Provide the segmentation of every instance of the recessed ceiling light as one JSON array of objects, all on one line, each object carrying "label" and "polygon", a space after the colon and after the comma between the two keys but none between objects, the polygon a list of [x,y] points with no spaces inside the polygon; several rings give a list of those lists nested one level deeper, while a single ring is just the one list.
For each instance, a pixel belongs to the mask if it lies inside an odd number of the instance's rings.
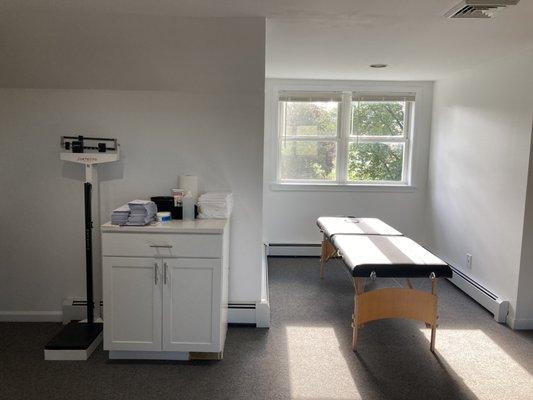
[{"label": "recessed ceiling light", "polygon": [[370,67],[373,68],[384,68],[388,66],[387,64],[383,64],[377,63],[379,64],[370,64]]}]

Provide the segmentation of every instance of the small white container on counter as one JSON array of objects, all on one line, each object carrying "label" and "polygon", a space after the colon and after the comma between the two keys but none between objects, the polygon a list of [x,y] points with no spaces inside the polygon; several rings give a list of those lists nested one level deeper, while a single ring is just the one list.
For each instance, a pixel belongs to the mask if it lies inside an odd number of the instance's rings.
[{"label": "small white container on counter", "polygon": [[157,215],[157,220],[162,223],[166,223],[170,221],[171,219],[171,213],[166,211],[164,212],[158,212]]}]

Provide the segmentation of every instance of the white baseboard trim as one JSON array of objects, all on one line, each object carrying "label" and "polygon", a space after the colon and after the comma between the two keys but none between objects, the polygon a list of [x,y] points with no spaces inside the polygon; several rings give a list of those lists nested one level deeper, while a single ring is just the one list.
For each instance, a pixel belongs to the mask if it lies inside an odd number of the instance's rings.
[{"label": "white baseboard trim", "polygon": [[63,322],[63,316],[62,311],[0,311],[0,322]]}]

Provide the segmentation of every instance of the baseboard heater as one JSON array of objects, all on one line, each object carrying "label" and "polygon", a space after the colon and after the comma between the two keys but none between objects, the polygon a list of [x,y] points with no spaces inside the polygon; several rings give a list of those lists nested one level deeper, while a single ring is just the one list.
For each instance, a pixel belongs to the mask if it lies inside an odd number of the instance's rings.
[{"label": "baseboard heater", "polygon": [[451,282],[462,291],[468,295],[478,303],[492,313],[496,321],[500,323],[505,323],[509,310],[509,302],[500,298],[489,290],[456,268],[450,265],[454,274],[449,280]]},{"label": "baseboard heater", "polygon": [[283,257],[319,257],[321,253],[321,244],[317,243],[289,244],[291,243],[269,243],[267,249],[267,255],[270,257],[274,257],[278,256]]},{"label": "baseboard heater", "polygon": [[[256,324],[256,303],[230,303],[228,306],[228,322],[232,324]],[[63,323],[66,324],[73,321],[83,320],[85,317],[87,301],[79,299],[65,299],[63,302]],[[103,312],[103,303],[101,300],[100,305],[100,312]],[[101,313],[96,312],[96,316]]]},{"label": "baseboard heater", "polygon": [[249,324],[256,325],[256,303],[228,303],[228,323],[233,324],[240,324],[249,325]]},{"label": "baseboard heater", "polygon": [[[63,300],[62,307],[62,314],[63,324],[67,324],[72,321],[78,321],[82,320],[86,318],[86,313],[87,301],[83,299],[78,299],[68,298]],[[98,308],[98,302],[96,302],[95,311],[95,316],[101,316],[103,313],[103,303],[101,300]]]}]

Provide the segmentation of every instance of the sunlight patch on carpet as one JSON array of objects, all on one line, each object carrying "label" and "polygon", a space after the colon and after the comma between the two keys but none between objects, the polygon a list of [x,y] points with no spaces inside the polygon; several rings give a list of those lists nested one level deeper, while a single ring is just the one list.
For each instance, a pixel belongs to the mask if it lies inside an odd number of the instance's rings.
[{"label": "sunlight patch on carpet", "polygon": [[[476,396],[479,400],[506,399],[520,399],[533,398],[533,376],[517,362],[486,334],[480,330],[440,329],[437,332],[436,350],[439,357],[450,369]],[[430,331],[426,329],[421,329],[427,340],[430,341]],[[492,382],[488,386],[487,382]]]},{"label": "sunlight patch on carpet", "polygon": [[289,362],[290,386],[292,399],[329,399],[333,400],[348,399],[360,399],[361,397],[357,389],[350,369],[343,355],[333,328],[329,327],[287,326],[286,332]]}]

